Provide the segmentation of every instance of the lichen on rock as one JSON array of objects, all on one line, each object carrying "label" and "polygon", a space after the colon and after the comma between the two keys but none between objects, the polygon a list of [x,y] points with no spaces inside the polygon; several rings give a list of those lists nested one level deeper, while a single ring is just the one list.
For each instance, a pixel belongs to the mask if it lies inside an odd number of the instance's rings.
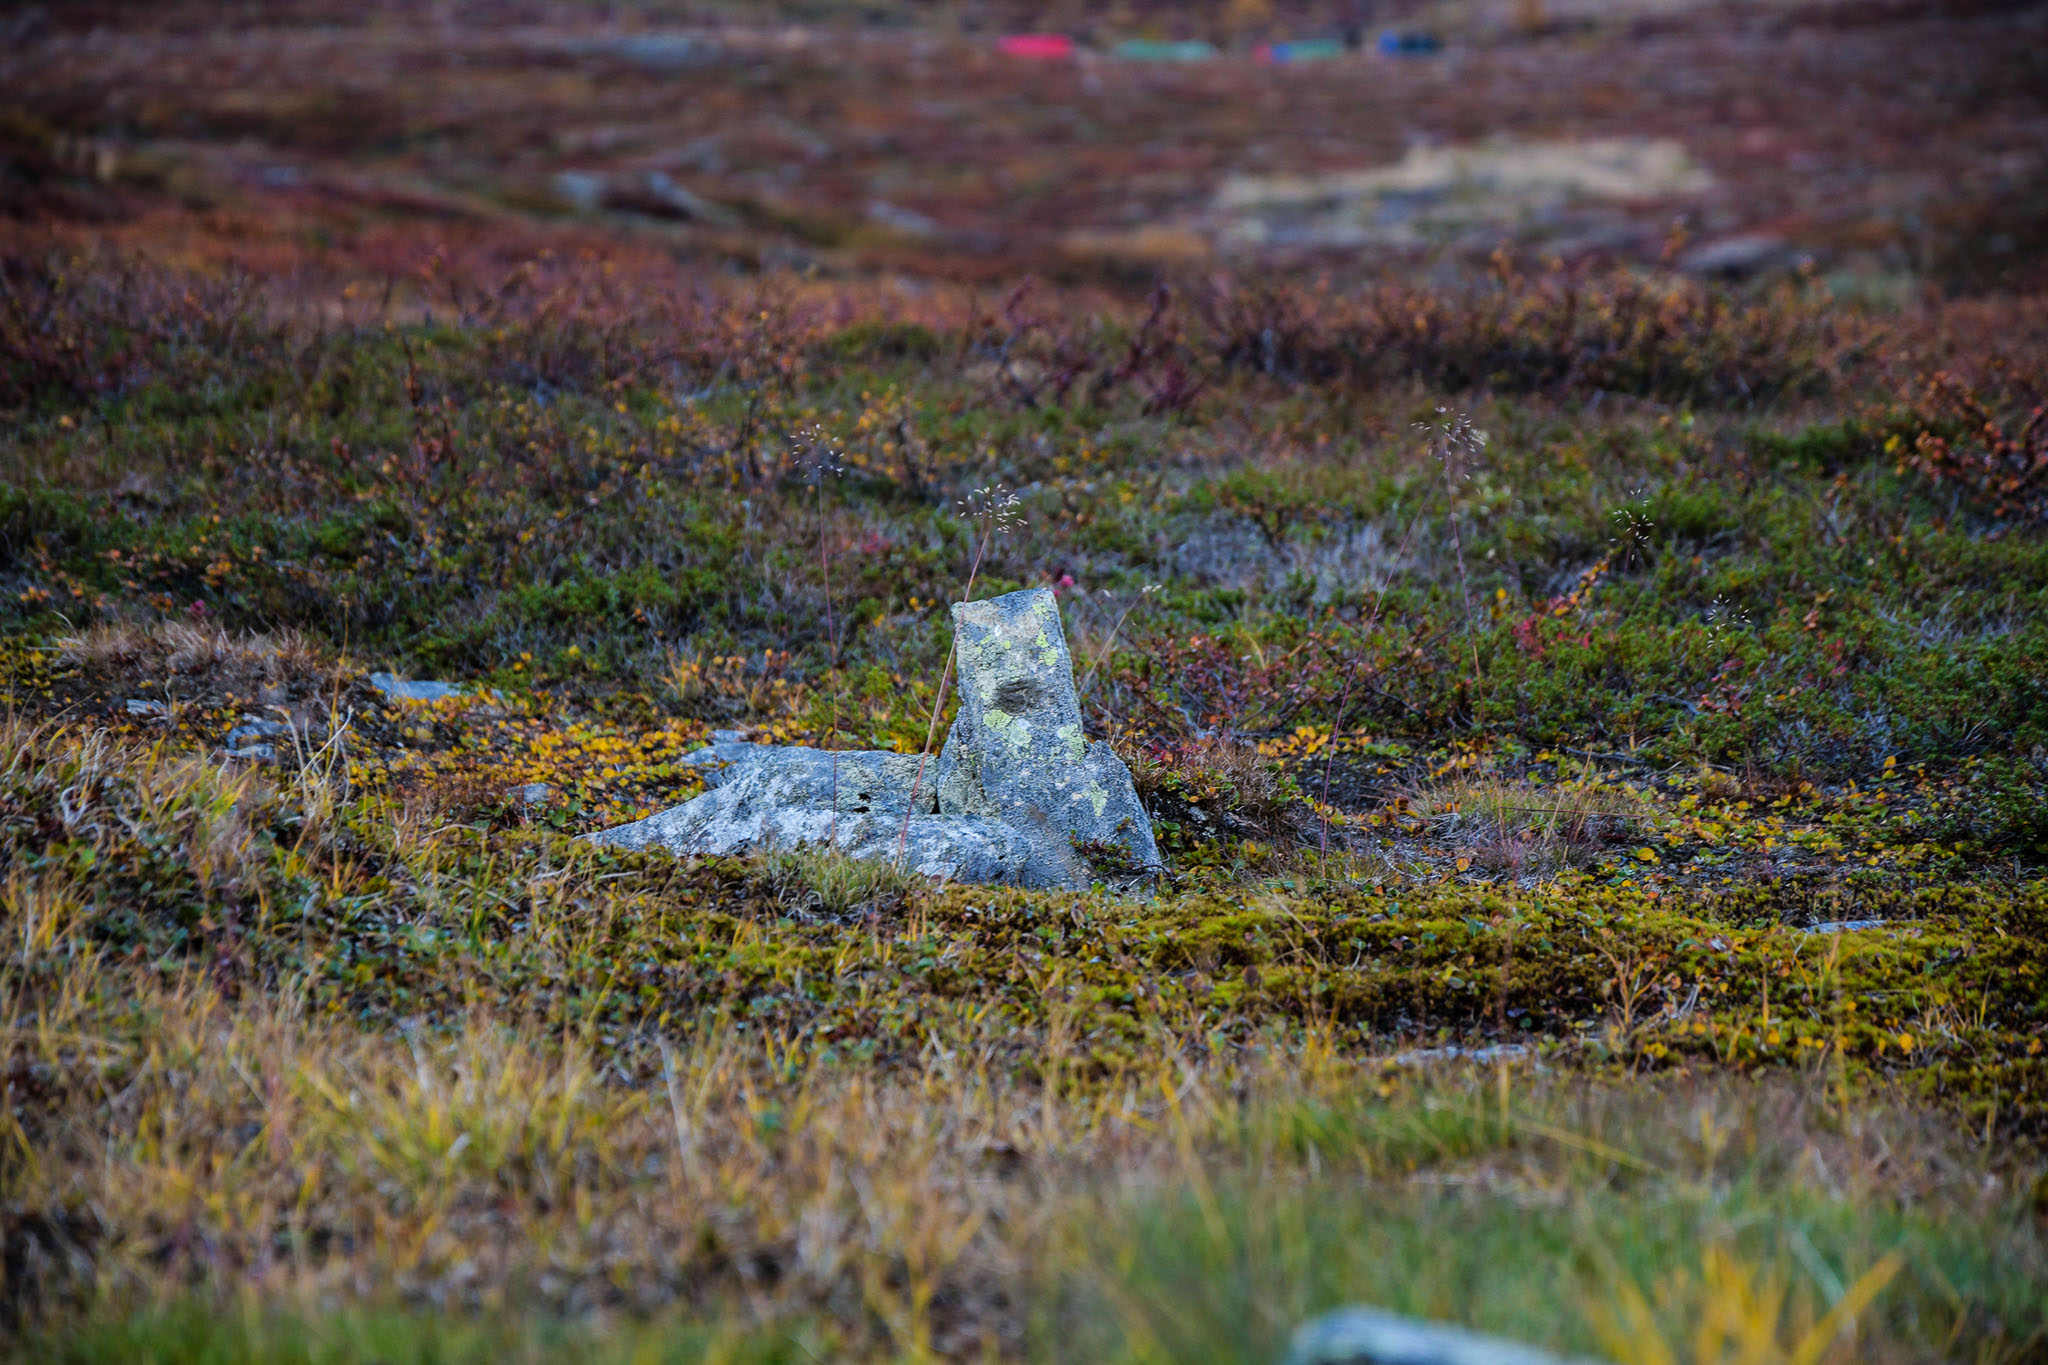
[{"label": "lichen on rock", "polygon": [[624,848],[660,847],[676,853],[741,853],[824,843],[861,859],[897,857],[924,874],[956,880],[1082,890],[1099,880],[1136,885],[1161,868],[1149,817],[1137,800],[1129,772],[1105,742],[1087,742],[1056,600],[1047,590],[1029,590],[953,606],[962,706],[935,768],[920,781],[918,757],[873,751],[830,752],[800,747],[720,743],[683,760],[706,769],[707,792],[646,819],[587,836],[595,843]]},{"label": "lichen on rock", "polygon": [[1001,819],[1022,831],[1033,849],[1025,880],[1027,885],[1084,887],[1099,878],[1080,846],[1112,846],[1123,850],[1132,881],[1155,873],[1161,867],[1149,817],[1140,805],[1127,768],[1105,742],[1087,743],[1056,599],[1048,589],[1034,589],[953,606],[960,674],[960,711],[939,758],[939,812]]}]

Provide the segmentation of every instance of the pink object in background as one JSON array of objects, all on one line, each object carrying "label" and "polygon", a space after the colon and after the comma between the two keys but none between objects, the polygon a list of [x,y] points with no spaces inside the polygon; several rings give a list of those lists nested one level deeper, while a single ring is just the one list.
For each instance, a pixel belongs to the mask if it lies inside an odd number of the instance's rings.
[{"label": "pink object in background", "polygon": [[1052,33],[1048,34],[1016,34],[1003,36],[998,43],[998,50],[1008,56],[1042,60],[1071,58],[1076,48],[1071,37],[1065,34]]}]

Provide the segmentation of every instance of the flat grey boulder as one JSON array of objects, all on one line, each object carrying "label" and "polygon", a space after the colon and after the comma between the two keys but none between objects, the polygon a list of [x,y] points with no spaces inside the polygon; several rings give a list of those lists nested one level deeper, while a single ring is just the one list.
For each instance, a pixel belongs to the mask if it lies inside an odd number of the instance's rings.
[{"label": "flat grey boulder", "polygon": [[752,744],[727,731],[681,761],[700,770],[708,790],[691,800],[639,821],[585,836],[597,845],[677,853],[740,854],[807,846],[831,846],[855,858],[896,860],[926,875],[956,881],[1083,889],[1097,881],[1133,885],[1161,868],[1149,818],[1138,803],[1128,770],[1105,743],[1087,743],[1055,599],[1049,591],[1033,590],[955,606],[962,708],[938,761],[922,767],[918,755]]},{"label": "flat grey boulder", "polygon": [[1395,1066],[1422,1067],[1434,1064],[1461,1061],[1484,1066],[1500,1062],[1520,1060],[1530,1055],[1530,1048],[1521,1044],[1497,1044],[1471,1048],[1454,1045],[1403,1050],[1387,1059]]},{"label": "flat grey boulder", "polygon": [[937,811],[936,799],[928,789],[913,795],[918,769],[918,757],[886,751],[826,751],[797,746],[757,746],[728,772],[719,788],[730,808],[813,807],[850,814],[885,813],[900,816],[907,811],[923,814]]},{"label": "flat grey boulder", "polygon": [[938,761],[939,811],[999,819],[1019,829],[1033,848],[1025,885],[1084,889],[1094,881],[1134,883],[1154,875],[1162,868],[1149,817],[1138,801],[1129,771],[1105,741],[1087,742],[1056,599],[1049,590],[1035,588],[980,601],[953,604],[960,710]]},{"label": "flat grey boulder", "polygon": [[930,782],[923,783],[912,807],[918,757],[879,751],[823,751],[794,746],[752,745],[719,775],[719,783],[694,799],[642,820],[587,836],[595,844],[630,849],[661,848],[673,853],[741,854],[807,846],[831,846],[853,858],[894,859],[902,848],[906,865],[929,877],[972,882],[1017,882],[1031,852],[1023,836],[996,820],[939,816]]},{"label": "flat grey boulder", "polygon": [[735,765],[750,757],[777,746],[766,746],[734,738],[720,738],[734,732],[714,732],[714,742],[682,756],[679,763],[702,770],[700,775],[707,788],[719,786],[726,780]]},{"label": "flat grey boulder", "polygon": [[[835,815],[894,815],[899,819],[909,811],[918,758],[882,751],[824,751],[795,746],[755,746],[750,746],[724,769],[706,772],[706,793],[640,821],[591,834],[592,842],[631,848],[658,846],[673,852],[735,853],[766,846],[764,831],[809,829],[812,814],[821,828],[833,825]],[[917,814],[929,814],[937,807],[928,789],[919,795]],[[781,843],[825,841],[822,834],[817,839],[785,840]]]},{"label": "flat grey boulder", "polygon": [[1352,1307],[1337,1310],[1305,1323],[1295,1332],[1283,1365],[1601,1365],[1581,1357],[1567,1357],[1512,1341],[1370,1308]]}]

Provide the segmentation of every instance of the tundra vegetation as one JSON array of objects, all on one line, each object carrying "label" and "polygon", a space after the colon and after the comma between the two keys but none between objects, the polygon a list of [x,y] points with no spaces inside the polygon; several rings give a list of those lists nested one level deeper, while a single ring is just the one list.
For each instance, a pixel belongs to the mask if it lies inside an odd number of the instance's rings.
[{"label": "tundra vegetation", "polygon": [[[836,54],[699,10],[586,48],[584,11],[471,5],[472,31],[394,7],[299,4],[230,36],[194,7],[80,6],[18,21],[0,152],[0,1358],[45,1361],[1273,1361],[1305,1314],[1360,1301],[1623,1362],[2032,1360],[2048,1348],[2048,775],[2048,280],[2020,191],[1954,192],[1885,276],[1787,266],[1737,281],[1690,272],[1663,216],[1643,252],[1501,248],[1386,273],[1346,258],[1212,260],[1034,235],[1158,150],[1169,106],[1223,145],[1333,109],[1339,78],[1224,59],[1195,71],[1020,75],[921,11],[806,12]],[[813,850],[690,860],[578,841],[702,789],[684,756],[730,728],[762,741],[928,755],[951,720],[949,603],[1042,585],[1057,590],[1087,725],[1130,766],[1166,867],[1148,894],[954,886]],[[2004,9],[1901,4],[1862,18],[1826,5],[1703,11],[1474,41],[1461,89],[1402,67],[1420,117],[1549,125],[1562,89],[1600,120],[1658,128],[1600,73],[1691,54],[1693,78],[1769,121],[1801,61],[1898,61],[1929,131],[1871,123],[1943,175],[1968,163],[1944,138],[2042,126],[2040,43],[1989,41]],[[542,193],[557,162],[622,146],[591,131],[687,81],[722,112],[693,194],[637,165]],[[933,172],[917,215],[876,213],[785,113],[806,108],[858,158],[899,137],[929,170],[962,138],[1003,173]],[[1867,94],[1795,101],[1826,165]],[[819,181],[778,199],[737,168],[777,153]],[[461,683],[439,700],[405,700],[371,673]],[[1849,261],[1859,239],[1822,209],[1812,230]],[[1086,160],[1090,189],[1055,189],[1052,156]]]}]

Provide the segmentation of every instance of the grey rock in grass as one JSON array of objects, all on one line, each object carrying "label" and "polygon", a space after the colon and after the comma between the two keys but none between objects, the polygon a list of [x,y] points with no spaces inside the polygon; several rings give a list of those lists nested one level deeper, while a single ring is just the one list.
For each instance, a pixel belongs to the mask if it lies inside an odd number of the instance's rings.
[{"label": "grey rock in grass", "polygon": [[[685,760],[703,763],[706,793],[648,818],[587,836],[594,844],[631,849],[661,848],[673,853],[739,854],[828,845],[853,858],[890,861],[902,853],[905,865],[926,876],[961,882],[1014,883],[1021,882],[1032,850],[1022,834],[999,821],[975,817],[938,815],[932,782],[916,783],[918,757],[871,751],[828,752],[793,746],[767,746],[728,742],[702,749]],[[917,787],[916,810],[910,810],[913,785]]]},{"label": "grey rock in grass", "polygon": [[718,731],[713,734],[714,742],[684,755],[678,762],[698,769],[707,789],[719,786],[730,776],[735,765],[772,747],[749,742],[737,738],[738,732]]},{"label": "grey rock in grass", "polygon": [[1087,742],[1056,599],[1048,589],[1032,589],[953,606],[960,710],[937,763],[940,812],[996,818],[1019,829],[1033,847],[1025,885],[1084,888],[1096,880],[1127,884],[1155,875],[1162,867],[1148,816],[1139,803],[1128,770],[1106,742]]},{"label": "grey rock in grass", "polygon": [[[893,861],[902,847],[906,867],[939,880],[979,883],[1014,883],[1020,880],[1031,849],[1020,834],[999,822],[972,817],[912,815],[906,826],[901,814],[840,814],[823,807],[783,808],[739,816],[728,810],[696,811],[684,816],[684,806],[639,823],[652,826],[646,842],[633,842],[632,826],[606,833],[625,837],[597,840],[620,847],[663,847],[682,852],[739,854],[805,847],[831,847],[849,857],[875,861]],[[715,803],[719,791],[696,799]]]},{"label": "grey rock in grass", "polygon": [[616,37],[599,37],[546,40],[537,46],[580,56],[617,59],[655,72],[670,73],[718,61],[723,51],[719,45],[699,35],[659,31]]},{"label": "grey rock in grass", "polygon": [[741,854],[807,846],[831,846],[852,857],[886,861],[903,851],[906,865],[927,876],[967,882],[1016,882],[1022,877],[1031,849],[1021,834],[996,820],[938,815],[930,783],[923,784],[911,811],[918,757],[875,751],[830,752],[792,746],[747,746],[752,750],[721,774],[721,783],[690,801],[637,822],[592,834],[591,842],[626,849],[661,848],[673,853]]},{"label": "grey rock in grass", "polygon": [[553,178],[553,186],[558,197],[569,206],[579,211],[587,212],[596,209],[601,203],[608,184],[607,177],[595,172],[571,169],[560,172]]},{"label": "grey rock in grass", "polygon": [[1737,234],[1702,243],[1682,253],[1676,263],[1680,269],[1696,274],[1726,278],[1742,278],[1773,271],[1789,271],[1799,264],[1803,254],[1782,238],[1767,234]]},{"label": "grey rock in grass", "polygon": [[229,757],[249,760],[264,761],[276,758],[276,749],[273,741],[290,738],[294,732],[289,725],[279,721],[248,719],[228,732],[224,739]]},{"label": "grey rock in grass", "polygon": [[391,700],[415,702],[435,702],[451,697],[465,695],[466,689],[458,685],[438,681],[401,679],[389,672],[376,672],[369,675],[368,680],[371,686]]},{"label": "grey rock in grass", "polygon": [[1001,822],[978,817],[916,814],[910,818],[906,831],[901,816],[867,817],[840,831],[837,847],[851,857],[883,861],[895,859],[901,846],[906,866],[924,876],[963,883],[1020,883],[1032,850],[1022,834]]},{"label": "grey rock in grass", "polygon": [[[885,751],[826,751],[797,746],[753,746],[753,751],[727,773],[719,788],[728,806],[737,809],[813,808],[855,814],[902,814],[913,807],[912,792],[918,770],[918,757]],[[938,809],[931,791],[917,793],[915,813],[930,813]]]},{"label": "grey rock in grass", "polygon": [[[824,751],[795,746],[747,746],[728,767],[706,771],[706,793],[640,821],[591,834],[591,841],[623,848],[661,847],[675,853],[735,853],[832,841],[839,825],[851,827],[863,816],[892,817],[899,823],[910,807],[917,768],[917,757],[878,751]],[[928,788],[919,795],[916,814],[931,814],[937,805]]]},{"label": "grey rock in grass", "polygon": [[1442,1047],[1410,1049],[1393,1055],[1389,1060],[1394,1065],[1419,1067],[1441,1062],[1465,1061],[1481,1065],[1489,1065],[1503,1061],[1519,1060],[1530,1055],[1530,1048],[1521,1044],[1497,1044],[1470,1048],[1451,1045]]},{"label": "grey rock in grass", "polygon": [[1149,818],[1137,800],[1129,773],[1106,744],[1086,742],[1069,658],[1053,594],[1039,589],[953,607],[958,636],[961,712],[937,762],[922,764],[918,756],[875,751],[834,751],[748,743],[735,732],[717,732],[712,743],[682,761],[701,770],[708,790],[691,801],[586,838],[600,845],[678,853],[738,854],[825,844],[856,858],[896,859],[926,875],[957,881],[1084,889],[1096,881],[1135,884],[1161,868]]},{"label": "grey rock in grass", "polygon": [[1601,1365],[1584,1357],[1567,1357],[1509,1340],[1369,1308],[1351,1307],[1333,1311],[1302,1325],[1294,1334],[1283,1365]]}]

